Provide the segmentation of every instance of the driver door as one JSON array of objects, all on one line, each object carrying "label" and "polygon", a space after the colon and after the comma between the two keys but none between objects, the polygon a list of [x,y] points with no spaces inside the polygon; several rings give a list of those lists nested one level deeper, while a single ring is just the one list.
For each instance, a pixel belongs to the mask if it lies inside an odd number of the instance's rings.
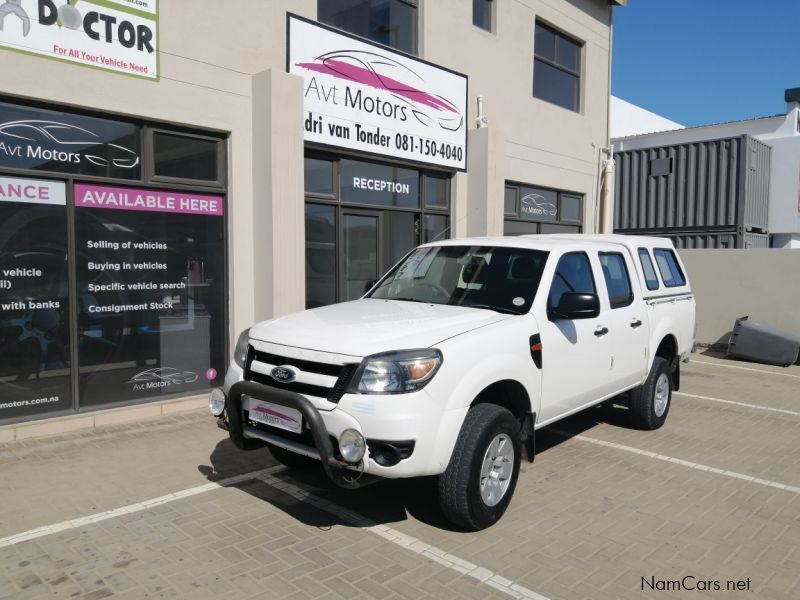
[{"label": "driver door", "polygon": [[[603,394],[598,391],[605,387],[604,383],[609,376],[608,361],[609,345],[603,321],[608,312],[601,299],[601,313],[595,318],[567,320],[550,317],[540,320],[542,348],[542,391],[541,414],[537,420],[541,422],[552,420],[592,402]],[[562,294],[569,291],[598,294],[597,276],[593,268],[593,262],[586,252],[570,252],[561,256],[549,287],[547,304],[548,309],[557,306]]]}]

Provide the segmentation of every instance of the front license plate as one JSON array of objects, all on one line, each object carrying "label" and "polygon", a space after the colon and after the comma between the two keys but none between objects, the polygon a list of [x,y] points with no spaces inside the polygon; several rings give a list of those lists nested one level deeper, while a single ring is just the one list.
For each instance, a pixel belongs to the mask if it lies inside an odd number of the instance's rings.
[{"label": "front license plate", "polygon": [[302,429],[302,415],[298,410],[266,402],[261,402],[251,401],[249,413],[249,418],[256,422],[276,427],[296,433],[301,433]]}]

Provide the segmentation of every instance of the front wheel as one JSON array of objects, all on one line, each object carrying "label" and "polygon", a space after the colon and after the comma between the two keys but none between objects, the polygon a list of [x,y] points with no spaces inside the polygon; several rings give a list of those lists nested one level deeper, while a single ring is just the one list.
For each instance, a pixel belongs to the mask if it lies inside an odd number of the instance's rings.
[{"label": "front wheel", "polygon": [[672,383],[670,364],[666,359],[656,356],[647,378],[643,384],[630,392],[630,403],[629,407],[631,420],[636,427],[647,430],[652,430],[660,428],[666,420],[671,401]]},{"label": "front wheel", "polygon": [[438,487],[440,502],[444,513],[448,520],[467,529],[479,530],[491,526],[503,515],[509,504],[515,488],[519,472],[521,453],[519,423],[508,410],[493,404],[479,404],[469,410],[462,426],[447,469],[439,477]]}]

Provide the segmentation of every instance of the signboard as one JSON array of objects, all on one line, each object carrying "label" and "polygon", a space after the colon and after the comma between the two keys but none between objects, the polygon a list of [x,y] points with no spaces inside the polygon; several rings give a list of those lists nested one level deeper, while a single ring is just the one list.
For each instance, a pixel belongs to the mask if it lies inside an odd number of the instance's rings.
[{"label": "signboard", "polygon": [[74,185],[77,290],[80,303],[76,309],[81,337],[78,344],[80,405],[87,406],[156,395],[207,389],[224,375],[224,278],[224,200],[223,196],[153,189],[86,184]]},{"label": "signboard", "polygon": [[0,420],[72,408],[70,367],[69,320],[70,310],[68,293],[66,261],[67,247],[67,218],[65,184],[61,182],[11,177],[0,177]]},{"label": "signboard", "polygon": [[5,0],[0,6],[0,47],[10,50],[154,80],[158,80],[158,15],[157,0]]},{"label": "signboard", "polygon": [[140,179],[141,168],[139,127],[134,124],[44,109],[22,106],[0,102],[0,167],[5,167],[127,179]]},{"label": "signboard", "polygon": [[304,140],[312,142],[453,169],[466,170],[467,77],[463,75],[299,17],[288,15],[287,71],[304,78]]}]

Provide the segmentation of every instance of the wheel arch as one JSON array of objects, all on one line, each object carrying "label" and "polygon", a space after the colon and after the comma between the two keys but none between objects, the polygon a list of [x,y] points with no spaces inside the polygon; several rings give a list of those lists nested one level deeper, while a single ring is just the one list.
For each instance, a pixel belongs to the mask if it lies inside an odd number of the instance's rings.
[{"label": "wheel arch", "polygon": [[670,333],[663,336],[658,345],[653,357],[661,357],[668,361],[670,368],[673,386],[674,390],[679,390],[680,386],[680,372],[679,347],[677,339],[674,334]]},{"label": "wheel arch", "polygon": [[531,401],[527,390],[523,384],[516,380],[512,379],[504,379],[490,384],[480,391],[470,404],[470,408],[485,403],[498,405],[510,411],[521,424],[525,418],[532,410]]}]

